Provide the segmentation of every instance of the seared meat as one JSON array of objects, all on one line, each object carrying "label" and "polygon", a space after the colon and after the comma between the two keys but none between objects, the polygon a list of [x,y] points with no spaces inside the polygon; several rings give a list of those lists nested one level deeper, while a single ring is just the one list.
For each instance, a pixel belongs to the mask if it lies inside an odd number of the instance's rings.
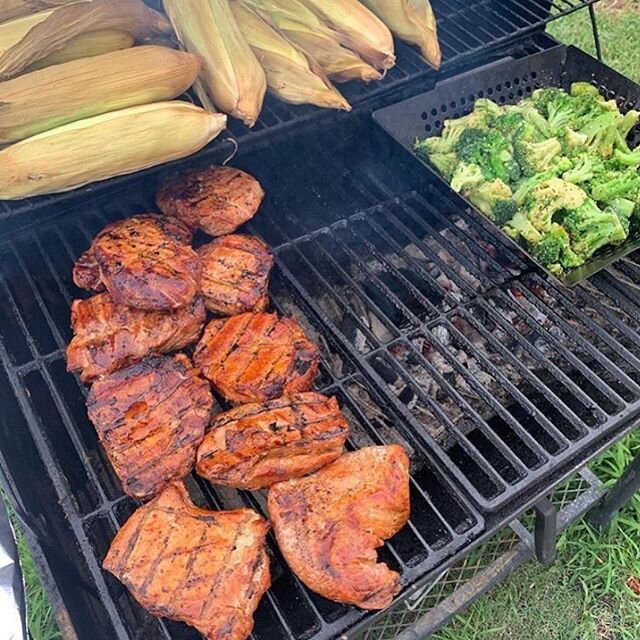
[{"label": "seared meat", "polygon": [[209,383],[201,377],[185,355],[180,354],[172,358],[167,356],[150,356],[141,362],[104,377],[94,383],[87,400],[88,414],[97,431],[100,440],[127,494],[135,498],[148,499],[160,492],[170,482],[184,478],[193,468],[197,448],[201,443],[211,416],[213,401]]},{"label": "seared meat", "polygon": [[162,184],[156,198],[156,202],[160,210],[168,215],[177,217],[192,228],[199,228],[213,236],[219,236],[231,233],[254,216],[264,197],[264,192],[258,181],[247,173],[235,168],[220,166],[215,166],[200,170],[192,170],[171,177]]},{"label": "seared meat", "polygon": [[406,524],[410,513],[409,492],[409,460],[403,448],[397,445],[365,448],[347,454],[309,476],[276,484],[270,488],[268,498],[269,515],[280,547],[287,562],[299,578],[313,591],[329,599],[367,609],[381,609],[389,606],[400,588],[400,575],[377,561],[376,550]]},{"label": "seared meat", "polygon": [[256,314],[246,313],[226,319],[214,320],[207,325],[204,334],[195,351],[194,360],[217,390],[226,398],[234,403],[261,402],[310,389],[318,370],[319,353],[317,347],[310,342],[297,322],[290,318],[281,318],[274,314],[260,313]]},{"label": "seared meat", "polygon": [[132,515],[115,537],[102,565],[127,587],[137,601],[152,614],[184,622],[194,627],[208,640],[246,640],[253,627],[253,615],[261,598],[271,584],[268,558],[265,541],[269,526],[263,518],[252,510],[213,511],[197,508],[191,501],[182,483],[172,483],[164,492]]},{"label": "seared meat", "polygon": [[273,263],[273,257],[267,246],[258,238],[245,235],[229,235],[217,239],[201,248],[198,252],[202,264],[201,289],[205,304],[209,310],[219,315],[233,315],[252,311],[257,312],[266,310],[268,303],[268,288],[269,276]]},{"label": "seared meat", "polygon": [[204,326],[207,311],[199,297],[187,306],[174,312],[146,312],[115,304],[109,293],[102,293],[85,300],[74,300],[71,309],[71,319],[74,336],[67,348],[67,367],[69,371],[79,372],[82,382],[89,382],[98,377],[139,361],[152,352],[166,353],[183,348],[197,341]]},{"label": "seared meat", "polygon": [[193,300],[199,288],[200,264],[197,255],[191,247],[169,235],[157,221],[146,216],[139,216],[114,223],[105,228],[94,240],[92,247],[100,272],[100,279],[117,303],[144,310],[172,310],[185,306]]},{"label": "seared meat", "polygon": [[[100,276],[100,269],[94,253],[92,246],[82,254],[74,266],[73,275],[74,283],[81,288],[96,292],[104,291],[105,287]],[[138,221],[144,221],[156,225],[161,230],[179,242],[185,244],[190,244],[192,240],[192,231],[176,218],[154,214],[143,214],[132,218]],[[110,225],[100,233],[108,232]]]},{"label": "seared meat", "polygon": [[335,398],[329,398],[316,393],[308,392],[277,399],[263,404],[247,404],[218,415],[213,421],[211,427],[197,453],[197,473],[213,483],[243,489],[256,490],[280,481],[305,475],[316,470],[338,458],[342,454],[349,428]]}]

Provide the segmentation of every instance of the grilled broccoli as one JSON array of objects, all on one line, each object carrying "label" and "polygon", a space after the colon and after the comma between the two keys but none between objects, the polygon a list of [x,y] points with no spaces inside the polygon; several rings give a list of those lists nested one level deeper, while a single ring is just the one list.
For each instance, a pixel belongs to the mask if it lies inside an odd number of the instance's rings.
[{"label": "grilled broccoli", "polygon": [[525,176],[532,176],[547,169],[551,165],[553,161],[562,151],[562,146],[557,138],[551,138],[542,142],[528,142],[518,139],[514,141],[514,157]]},{"label": "grilled broccoli", "polygon": [[492,219],[501,227],[508,223],[516,214],[519,208],[517,204],[513,199],[509,198],[510,199],[500,199],[495,202],[493,206],[493,214]]},{"label": "grilled broccoli", "polygon": [[640,194],[640,174],[633,169],[628,169],[623,172],[618,172],[610,170],[602,173],[591,181],[591,195],[594,200],[601,202],[608,203],[615,199],[631,196],[634,200],[636,195]]},{"label": "grilled broccoli", "polygon": [[516,113],[501,112],[501,114],[493,118],[491,122],[491,126],[500,133],[507,138],[512,138],[517,130],[522,126],[523,120],[520,114]]},{"label": "grilled broccoli", "polygon": [[551,230],[552,220],[555,213],[562,210],[572,210],[581,206],[587,198],[587,194],[578,186],[557,178],[553,178],[537,185],[528,195],[526,204],[528,212],[527,216],[536,229],[543,232]]},{"label": "grilled broccoli", "polygon": [[604,168],[603,163],[599,157],[588,153],[583,153],[574,158],[573,166],[562,174],[562,178],[566,181],[575,184],[579,184],[590,181],[596,173],[601,172]]},{"label": "grilled broccoli", "polygon": [[516,181],[520,176],[520,170],[512,156],[510,143],[498,131],[485,131],[474,128],[469,128],[462,133],[456,145],[456,152],[462,161],[480,166],[484,176],[487,180],[500,179],[504,181]]},{"label": "grilled broccoli", "polygon": [[477,164],[472,164],[464,162],[459,162],[451,178],[450,185],[452,189],[458,193],[473,187],[481,183],[485,180],[481,169]]},{"label": "grilled broccoli", "polygon": [[534,91],[532,98],[534,104],[536,108],[547,120],[551,129],[557,134],[561,134],[568,127],[574,126],[575,122],[574,99],[561,89],[551,87]]},{"label": "grilled broccoli", "polygon": [[640,112],[634,110],[630,110],[619,120],[617,125],[618,131],[622,140],[626,142],[626,139],[629,135],[631,131],[640,121]]},{"label": "grilled broccoli", "polygon": [[459,159],[456,153],[453,152],[449,153],[435,153],[428,155],[426,159],[448,180],[452,180],[451,179],[459,162]]},{"label": "grilled broccoli", "polygon": [[591,151],[600,155],[605,159],[613,157],[614,148],[620,137],[618,128],[619,114],[612,112],[608,112],[591,119],[585,126],[581,128],[579,132],[587,137],[585,145]]},{"label": "grilled broccoli", "polygon": [[479,209],[488,217],[492,219],[494,218],[493,210],[497,203],[511,198],[512,194],[511,190],[508,185],[499,179],[488,182],[484,182],[465,190],[465,196]]},{"label": "grilled broccoli", "polygon": [[584,264],[584,259],[577,255],[572,248],[570,238],[566,230],[559,224],[553,223],[549,231],[544,234],[539,242],[530,247],[532,254],[538,262],[554,273],[558,273],[562,272],[563,268],[574,268]]},{"label": "grilled broccoli", "polygon": [[558,177],[573,167],[572,163],[568,158],[562,157],[557,157],[546,171],[520,181],[515,189],[513,198],[517,204],[522,205],[533,188],[539,184],[555,177]]},{"label": "grilled broccoli", "polygon": [[510,237],[515,240],[524,240],[527,245],[534,245],[541,240],[542,234],[532,225],[524,211],[520,210],[514,216],[503,228],[503,231]]},{"label": "grilled broccoli", "polygon": [[634,201],[624,198],[616,198],[605,208],[605,212],[613,212],[619,219],[621,224],[627,235],[629,234],[633,215],[635,210],[636,204]]},{"label": "grilled broccoli", "polygon": [[640,165],[640,147],[639,147],[633,151],[624,151],[617,148],[614,152],[614,161],[623,167],[636,167]]},{"label": "grilled broccoli", "polygon": [[601,210],[592,199],[587,199],[581,206],[567,213],[562,220],[562,224],[569,234],[573,250],[582,258],[587,260],[599,249],[609,244],[619,244],[626,239],[627,233],[616,212]]},{"label": "grilled broccoli", "polygon": [[575,82],[571,84],[570,91],[570,95],[573,97],[592,96],[597,98],[601,97],[599,93],[598,88],[586,82]]}]

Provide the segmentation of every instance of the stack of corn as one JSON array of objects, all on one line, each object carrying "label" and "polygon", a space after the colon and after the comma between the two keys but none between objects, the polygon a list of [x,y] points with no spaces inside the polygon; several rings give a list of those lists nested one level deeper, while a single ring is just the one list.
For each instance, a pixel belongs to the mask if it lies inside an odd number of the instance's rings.
[{"label": "stack of corn", "polygon": [[249,126],[253,126],[260,114],[266,89],[284,101],[296,104],[311,103],[319,106],[349,110],[348,103],[331,83],[352,80],[377,81],[396,63],[392,31],[400,38],[419,46],[427,61],[436,68],[441,64],[435,19],[428,0],[275,0],[164,0],[164,6],[179,39],[185,49],[203,57],[204,67],[196,86],[199,98],[209,108],[215,107],[240,119]]},{"label": "stack of corn", "polygon": [[9,0],[0,9],[0,18],[10,16],[16,18],[0,24],[0,199],[13,199],[69,190],[94,181],[132,172],[186,156],[197,151],[219,134],[226,124],[226,117],[174,99],[186,91],[195,81],[203,68],[200,56],[148,43],[169,36],[172,28],[166,18],[148,7],[140,0],[96,0],[76,2],[60,0]]}]

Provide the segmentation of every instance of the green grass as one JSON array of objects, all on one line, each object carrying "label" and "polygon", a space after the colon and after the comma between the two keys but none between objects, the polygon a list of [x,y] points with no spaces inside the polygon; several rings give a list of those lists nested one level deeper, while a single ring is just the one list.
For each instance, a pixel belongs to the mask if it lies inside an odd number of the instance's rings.
[{"label": "green grass", "polygon": [[[435,636],[437,640],[640,640],[640,600],[625,584],[630,577],[640,577],[640,497],[637,496],[603,536],[597,536],[585,522],[577,523],[560,538],[558,562],[547,571],[532,562],[524,566],[506,582]],[[640,83],[640,3],[631,1],[627,5],[636,10],[608,11],[597,8],[605,62]],[[23,537],[19,535],[18,542],[27,588],[29,607],[28,624],[34,640],[54,640],[60,637],[40,581]],[[603,456],[593,467],[609,484],[619,477],[628,462],[640,453],[640,431]],[[549,30],[557,39],[594,52],[588,13],[583,11],[552,24]]]}]

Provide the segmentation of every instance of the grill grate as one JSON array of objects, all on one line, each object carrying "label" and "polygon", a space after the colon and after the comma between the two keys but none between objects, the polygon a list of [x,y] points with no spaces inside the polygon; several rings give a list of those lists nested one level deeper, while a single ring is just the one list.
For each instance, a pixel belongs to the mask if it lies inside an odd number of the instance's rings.
[{"label": "grill grate", "polygon": [[[266,184],[268,199],[250,229],[275,247],[277,262],[271,288],[272,308],[295,315],[324,352],[317,388],[337,395],[354,429],[349,447],[399,441],[411,452],[413,521],[383,549],[382,558],[404,573],[406,597],[474,544],[478,544],[598,450],[623,434],[640,410],[640,312],[637,289],[640,255],[633,254],[617,267],[623,278],[611,270],[570,291],[553,287],[496,236],[488,224],[459,207],[458,201],[436,182],[427,183],[402,154],[386,149],[367,122],[353,119],[321,142],[313,130],[240,155],[237,162]],[[83,387],[65,371],[64,348],[69,338],[69,303],[78,294],[71,281],[71,264],[106,222],[152,208],[155,181],[143,181],[115,197],[107,191],[41,224],[13,234],[0,245],[0,290],[5,302],[0,308],[0,380],[2,469],[16,481],[34,529],[64,551],[64,563],[53,547],[46,549],[80,637],[100,631],[112,638],[196,638],[185,626],[152,619],[134,603],[124,588],[98,566],[118,526],[130,515],[136,504],[123,496],[86,415]],[[259,608],[254,638],[332,639],[373,619],[353,609],[332,604],[308,592],[286,568],[272,539],[274,586]],[[245,504],[264,512],[264,495],[213,489],[206,481],[191,479],[192,494],[204,505],[227,508]],[[285,181],[275,158],[289,158]]]}]

